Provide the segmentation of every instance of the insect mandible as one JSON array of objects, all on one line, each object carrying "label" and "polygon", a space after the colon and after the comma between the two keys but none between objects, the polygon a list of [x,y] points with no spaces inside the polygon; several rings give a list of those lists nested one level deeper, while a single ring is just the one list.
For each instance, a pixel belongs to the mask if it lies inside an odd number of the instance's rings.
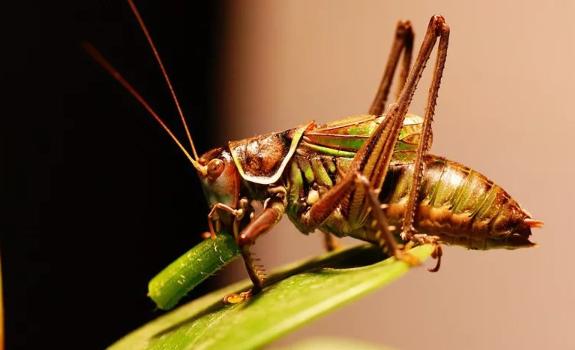
[{"label": "insect mandible", "polygon": [[[412,66],[413,32],[410,21],[400,21],[397,26],[391,50],[379,88],[368,113],[321,125],[312,122],[292,129],[235,141],[198,155],[177,98],[154,43],[133,1],[127,0],[145,35],[168,86],[184,126],[191,148],[191,154],[145,100],[96,49],[86,43],[87,52],[131,93],[156,120],[183,152],[196,170],[210,208],[208,216],[209,233],[212,238],[223,229],[232,233],[239,247],[253,287],[248,291],[227,296],[225,302],[240,302],[261,291],[265,282],[265,274],[255,262],[249,249],[261,235],[269,231],[286,214],[296,227],[306,235],[318,229],[325,237],[325,249],[332,250],[337,247],[336,237],[348,236],[379,245],[391,255],[414,265],[420,263],[407,252],[407,248],[421,244],[434,244],[437,263],[431,271],[439,270],[442,252],[441,244],[454,244],[472,249],[517,248],[534,246],[529,239],[532,228],[541,227],[543,223],[534,219],[503,189],[475,170],[450,160],[429,153],[432,141],[431,126],[447,54],[450,29],[442,16],[433,16],[430,20],[418,54]],[[408,114],[408,110],[424,68],[436,45],[437,51],[424,117]],[[386,104],[398,65],[398,87],[394,103]]]}]

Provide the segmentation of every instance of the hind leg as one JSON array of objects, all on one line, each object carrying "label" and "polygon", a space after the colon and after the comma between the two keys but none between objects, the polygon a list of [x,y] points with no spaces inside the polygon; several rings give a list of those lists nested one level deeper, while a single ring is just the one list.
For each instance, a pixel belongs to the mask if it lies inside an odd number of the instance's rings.
[{"label": "hind leg", "polygon": [[391,87],[397,66],[401,57],[403,57],[401,71],[400,71],[398,88],[396,98],[398,97],[407,78],[410,68],[413,49],[413,41],[414,35],[410,21],[399,21],[397,25],[394,39],[385,69],[378,89],[375,97],[369,110],[369,114],[379,116],[384,112],[387,100]]},{"label": "hind leg", "polygon": [[408,241],[413,239],[415,230],[413,226],[419,200],[419,195],[424,168],[423,156],[424,157],[431,145],[431,124],[433,120],[438,93],[445,64],[447,53],[449,36],[450,30],[442,17],[435,16],[430,23],[430,28],[434,31],[433,35],[435,43],[435,37],[439,37],[439,41],[437,53],[437,57],[434,69],[424,117],[421,138],[416,155],[412,182],[412,186],[409,193],[407,206],[403,223],[401,236],[404,241]]},{"label": "hind leg", "polygon": [[[422,166],[421,158],[423,153],[428,147],[425,135],[430,134],[430,124],[434,109],[438,89],[446,53],[449,30],[442,16],[433,16],[430,21],[416,61],[407,78],[397,101],[388,108],[387,116],[372,133],[355,155],[347,174],[343,174],[340,180],[305,212],[300,215],[300,222],[307,232],[313,231],[340,205],[350,225],[355,226],[362,225],[368,216],[370,208],[370,189],[379,189],[383,186],[404,119],[421,76],[439,37],[440,39],[438,54],[440,59],[435,70],[424,126],[424,138],[420,144],[422,151],[418,152],[416,167],[421,170]],[[395,256],[401,255],[397,246],[387,236],[388,247]],[[356,179],[358,174],[366,178],[369,186],[356,186]],[[420,185],[416,185],[414,190],[417,194]],[[411,207],[416,207],[414,202]]]}]

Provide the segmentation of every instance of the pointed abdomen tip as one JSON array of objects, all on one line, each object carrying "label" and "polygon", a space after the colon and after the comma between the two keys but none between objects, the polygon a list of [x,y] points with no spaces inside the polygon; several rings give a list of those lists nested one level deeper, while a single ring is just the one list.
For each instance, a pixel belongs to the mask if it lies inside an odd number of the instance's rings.
[{"label": "pointed abdomen tip", "polygon": [[539,228],[543,227],[544,223],[543,221],[534,219],[525,219],[524,222],[531,228]]}]

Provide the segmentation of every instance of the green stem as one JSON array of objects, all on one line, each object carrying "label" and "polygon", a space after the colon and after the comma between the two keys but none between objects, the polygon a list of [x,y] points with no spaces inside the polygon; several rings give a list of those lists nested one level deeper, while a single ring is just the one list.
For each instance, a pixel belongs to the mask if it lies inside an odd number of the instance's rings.
[{"label": "green stem", "polygon": [[227,234],[217,234],[216,239],[206,239],[173,262],[153,278],[150,281],[148,285],[148,295],[156,304],[158,308],[165,310],[169,309],[176,305],[185,295],[199,284],[237,257],[240,253],[233,237]]}]

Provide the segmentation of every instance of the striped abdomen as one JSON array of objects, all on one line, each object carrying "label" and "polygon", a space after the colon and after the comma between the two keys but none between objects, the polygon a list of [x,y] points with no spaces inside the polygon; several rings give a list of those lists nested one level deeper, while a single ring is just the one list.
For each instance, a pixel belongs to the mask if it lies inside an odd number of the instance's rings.
[{"label": "striped abdomen", "polygon": [[[425,167],[421,190],[419,194],[419,204],[415,219],[415,227],[418,232],[439,236],[443,242],[465,246],[472,249],[509,248],[517,248],[534,245],[529,240],[531,228],[540,222],[534,220],[501,188],[481,174],[469,168],[441,157],[429,155],[425,158]],[[390,166],[390,171],[380,194],[381,201],[389,205],[385,211],[391,224],[400,229],[412,180],[413,164],[398,164]]]}]

